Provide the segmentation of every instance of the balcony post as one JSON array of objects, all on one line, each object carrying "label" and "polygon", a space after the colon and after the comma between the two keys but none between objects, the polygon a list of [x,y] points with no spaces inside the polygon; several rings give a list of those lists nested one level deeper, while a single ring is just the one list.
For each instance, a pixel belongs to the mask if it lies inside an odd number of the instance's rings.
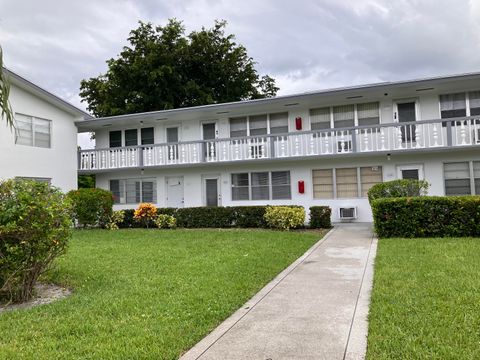
[{"label": "balcony post", "polygon": [[451,121],[448,121],[446,125],[447,142],[447,146],[450,147],[451,147],[453,143],[452,134],[452,125]]},{"label": "balcony post", "polygon": [[79,150],[77,152],[77,156],[78,168],[79,170],[83,170],[81,168],[81,150]]},{"label": "balcony post", "polygon": [[356,130],[354,129],[351,130],[352,146],[352,152],[357,152],[357,137]]},{"label": "balcony post", "polygon": [[143,167],[144,163],[143,162],[143,148],[140,146],[138,146],[137,148],[138,156],[139,161],[138,159],[138,161],[139,167]]}]

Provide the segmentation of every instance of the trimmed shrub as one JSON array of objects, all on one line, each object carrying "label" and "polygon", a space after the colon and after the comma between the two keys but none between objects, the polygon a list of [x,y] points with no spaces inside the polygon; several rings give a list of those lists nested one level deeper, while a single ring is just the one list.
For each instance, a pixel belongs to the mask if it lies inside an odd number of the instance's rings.
[{"label": "trimmed shrub", "polygon": [[28,180],[7,180],[0,183],[0,297],[5,298],[9,301],[26,301],[33,296],[34,286],[38,278],[51,264],[56,257],[64,253],[71,234],[72,223],[70,203],[58,188],[51,187],[47,184]]},{"label": "trimmed shrub", "polygon": [[266,228],[267,224],[264,217],[266,209],[266,206],[238,206],[233,208],[235,221],[234,222],[234,226],[242,228]]},{"label": "trimmed shrub", "polygon": [[310,208],[310,227],[313,228],[330,228],[332,227],[331,222],[331,208],[327,206],[313,206],[311,207]]},{"label": "trimmed shrub", "polygon": [[453,196],[443,197],[424,196],[409,198],[389,198],[373,200],[372,207],[375,231],[380,238],[396,237],[464,237],[471,236],[476,237],[480,236],[480,196]]},{"label": "trimmed shrub", "polygon": [[281,230],[288,230],[301,227],[304,225],[305,219],[305,212],[303,208],[304,207],[273,206],[267,206],[264,217],[266,222],[269,227]]},{"label": "trimmed shrub", "polygon": [[232,207],[193,207],[191,208],[180,208],[176,210],[175,216],[177,220],[177,224],[179,227],[192,228],[228,228],[233,226],[235,222],[235,213]]},{"label": "trimmed shrub", "polygon": [[381,198],[415,197],[427,195],[429,184],[426,180],[400,179],[376,184],[371,187],[368,192],[368,197],[370,204],[375,200]]},{"label": "trimmed shrub", "polygon": [[173,216],[165,214],[159,214],[155,222],[157,227],[160,229],[172,229],[176,228],[177,224],[176,220]]},{"label": "trimmed shrub", "polygon": [[77,225],[85,227],[105,227],[110,222],[110,218],[112,214],[113,200],[113,194],[109,191],[97,188],[89,188],[69,191],[67,195],[73,205],[73,217],[77,224]]},{"label": "trimmed shrub", "polygon": [[141,223],[147,228],[149,228],[149,224],[156,219],[157,215],[157,210],[156,206],[150,203],[141,203],[135,211],[134,214],[134,218],[137,222]]},{"label": "trimmed shrub", "polygon": [[107,229],[112,230],[118,230],[119,228],[119,224],[120,224],[124,221],[125,213],[123,210],[118,210],[120,211],[113,211],[112,215],[109,222],[106,226]]}]

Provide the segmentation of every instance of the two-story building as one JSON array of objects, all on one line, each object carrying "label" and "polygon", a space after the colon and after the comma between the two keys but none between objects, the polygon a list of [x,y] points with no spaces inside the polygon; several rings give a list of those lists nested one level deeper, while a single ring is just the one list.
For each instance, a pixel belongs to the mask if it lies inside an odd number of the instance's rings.
[{"label": "two-story building", "polygon": [[425,179],[431,184],[429,194],[436,195],[480,194],[480,73],[406,81],[391,82],[335,89],[257,100],[236,102],[85,120],[76,123],[80,132],[95,132],[96,149],[79,151],[78,161],[79,173],[95,173],[97,186],[114,192],[117,208],[134,208],[141,202],[151,202],[163,207],[223,206],[270,204],[298,204],[307,208],[313,205],[329,205],[332,209],[332,220],[338,221],[342,218],[354,218],[358,221],[371,221],[371,212],[366,193],[373,184],[400,178]]},{"label": "two-story building", "polygon": [[25,178],[45,181],[66,191],[77,188],[77,129],[74,122],[91,116],[62,99],[15,73],[4,68],[3,70],[10,84],[10,93],[9,100],[13,111],[16,129],[9,129],[4,121],[0,120],[0,179],[15,178]]}]

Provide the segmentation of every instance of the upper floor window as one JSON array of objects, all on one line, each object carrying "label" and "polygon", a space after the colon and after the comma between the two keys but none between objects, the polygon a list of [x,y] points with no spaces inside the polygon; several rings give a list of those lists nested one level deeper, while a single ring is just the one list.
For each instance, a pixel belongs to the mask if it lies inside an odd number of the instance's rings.
[{"label": "upper floor window", "polygon": [[335,106],[310,109],[310,118],[311,130],[319,130],[335,128],[345,128],[357,126],[363,126],[379,124],[380,120],[379,102],[371,102],[369,103]]},{"label": "upper floor window", "polygon": [[288,112],[282,113],[265,114],[230,118],[230,137],[232,138],[250,136],[287,133],[288,131]]},{"label": "upper floor window", "polygon": [[16,132],[16,144],[32,146],[36,147],[49,148],[51,147],[51,121],[49,120],[38,118],[21,114],[15,114]]},{"label": "upper floor window", "polygon": [[480,91],[473,91],[469,92],[463,92],[459,93],[449,94],[440,95],[440,110],[442,119],[460,117],[480,115]]},{"label": "upper floor window", "polygon": [[[112,148],[124,146],[136,146],[139,144],[139,140],[138,136],[139,132],[138,129],[128,129],[124,130],[109,131],[109,147]],[[143,145],[154,144],[154,127],[148,128],[140,128],[140,144]]]}]

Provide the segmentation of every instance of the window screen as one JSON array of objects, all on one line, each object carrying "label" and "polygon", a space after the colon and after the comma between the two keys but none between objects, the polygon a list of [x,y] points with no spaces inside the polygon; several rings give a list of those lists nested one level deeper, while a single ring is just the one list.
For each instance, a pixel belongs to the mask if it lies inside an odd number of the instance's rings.
[{"label": "window screen", "polygon": [[231,138],[248,136],[247,135],[247,118],[245,117],[240,117],[236,118],[230,118],[230,136]]},{"label": "window screen", "polygon": [[466,106],[465,93],[458,93],[452,94],[440,95],[441,118],[448,118],[461,117],[466,116]]},{"label": "window screen", "polygon": [[378,166],[373,167],[364,167],[360,168],[361,182],[361,197],[367,197],[369,189],[374,185],[383,182],[382,167]]},{"label": "window screen", "polygon": [[334,197],[333,176],[333,169],[323,169],[321,170],[313,170],[312,175],[313,179],[313,197],[320,199],[331,199]]},{"label": "window screen", "polygon": [[358,189],[357,168],[343,168],[341,169],[336,169],[336,178],[337,198],[351,198],[358,197]]},{"label": "window screen", "polygon": [[109,147],[112,148],[117,147],[121,147],[122,145],[122,132],[120,131],[110,131],[109,134]]},{"label": "window screen", "polygon": [[148,128],[142,128],[141,131],[141,144],[143,145],[147,145],[154,144],[154,128],[152,127]]},{"label": "window screen", "polygon": [[379,104],[380,103],[376,102],[360,104],[357,105],[358,126],[374,125],[379,124],[380,120],[379,109]]},{"label": "window screen", "polygon": [[42,119],[35,118],[33,119],[34,139],[34,146],[38,147],[49,148],[51,147],[50,138],[51,140],[50,133],[51,121]]},{"label": "window screen", "polygon": [[134,146],[138,145],[137,130],[138,129],[128,129],[130,130],[125,130],[125,146]]},{"label": "window screen", "polygon": [[45,148],[51,148],[51,121],[49,120],[37,118],[20,114],[15,114],[16,136],[16,144],[26,145]]},{"label": "window screen", "polygon": [[156,184],[155,180],[145,179],[144,178],[141,182],[141,193],[142,195],[141,202],[154,203],[156,203]]},{"label": "window screen", "polygon": [[247,173],[242,173],[238,174],[232,174],[232,200],[249,200],[249,174]]},{"label": "window screen", "polygon": [[408,179],[415,180],[419,180],[419,169],[401,169],[402,179]]},{"label": "window screen", "polygon": [[284,113],[280,113],[270,114],[270,133],[273,134],[283,134],[288,133],[288,113],[286,112]]},{"label": "window screen", "polygon": [[15,114],[16,132],[16,144],[33,146],[33,126],[32,117],[19,114]]},{"label": "window screen", "polygon": [[339,128],[354,127],[354,105],[344,105],[342,106],[337,106],[333,107],[333,111],[334,125],[335,128]]},{"label": "window screen", "polygon": [[252,200],[267,200],[270,198],[269,193],[269,172],[257,172],[255,173],[251,173],[251,186]]},{"label": "window screen", "polygon": [[469,93],[470,117],[471,116],[473,116],[480,115],[480,91],[474,91]]},{"label": "window screen", "polygon": [[311,130],[318,130],[327,129],[331,128],[331,119],[330,108],[328,107],[323,107],[325,108],[310,109],[310,114]]},{"label": "window screen", "polygon": [[272,189],[272,200],[279,199],[291,199],[290,171],[278,171],[271,173]]},{"label": "window screen", "polygon": [[475,187],[475,193],[476,195],[480,195],[480,161],[474,161],[473,164],[474,181]]},{"label": "window screen", "polygon": [[445,163],[444,166],[445,190],[445,195],[471,195],[470,178],[469,162],[456,162],[454,163]]},{"label": "window screen", "polygon": [[260,135],[264,135],[267,134],[267,115],[257,115],[253,116],[249,116],[249,120],[250,136]]}]

